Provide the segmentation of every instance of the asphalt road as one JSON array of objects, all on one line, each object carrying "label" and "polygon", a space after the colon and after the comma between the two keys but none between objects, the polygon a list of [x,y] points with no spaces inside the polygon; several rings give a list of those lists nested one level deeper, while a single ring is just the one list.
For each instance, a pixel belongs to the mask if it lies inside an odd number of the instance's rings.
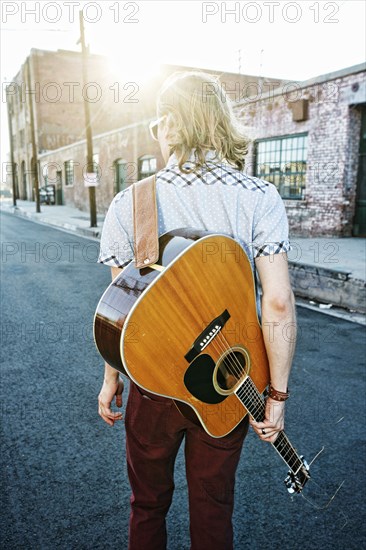
[{"label": "asphalt road", "polygon": [[[96,263],[98,243],[7,214],[1,214],[2,244],[1,280],[2,285],[1,344],[1,460],[2,496],[0,529],[2,548],[71,549],[127,548],[127,532],[129,508],[129,488],[126,474],[123,423],[111,429],[97,416],[97,398],[102,378],[102,361],[93,345],[92,320],[99,297],[109,282],[109,269]],[[302,496],[290,497],[283,484],[286,467],[272,447],[263,443],[251,431],[247,438],[238,471],[234,520],[236,549],[359,549],[366,545],[364,513],[365,469],[365,333],[362,326],[298,307],[299,337],[291,379],[291,397],[288,402],[286,431],[294,444],[309,462],[324,447],[323,452],[311,467],[312,477]],[[176,465],[176,492],[168,518],[169,550],[189,550],[188,509],[183,455],[180,451]],[[338,493],[328,507],[321,509],[338,489]]]}]

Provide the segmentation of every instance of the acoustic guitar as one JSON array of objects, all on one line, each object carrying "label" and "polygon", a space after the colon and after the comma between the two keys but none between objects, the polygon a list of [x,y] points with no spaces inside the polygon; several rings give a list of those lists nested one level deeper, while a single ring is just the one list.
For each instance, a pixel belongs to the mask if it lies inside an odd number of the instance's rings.
[{"label": "acoustic guitar", "polygon": [[[242,247],[232,237],[191,229],[179,229],[165,234],[159,238],[160,257],[157,263],[137,270],[132,260],[108,287],[99,301],[94,318],[94,337],[97,348],[105,361],[147,391],[173,399],[182,414],[193,416],[212,437],[221,437],[231,432],[248,413],[257,421],[263,421],[265,412],[265,399],[263,394],[269,382],[269,367],[261,328],[257,315],[254,278],[250,262]],[[282,430],[273,445],[290,470],[285,482],[290,493],[300,493],[310,475],[306,462],[296,451]]]}]

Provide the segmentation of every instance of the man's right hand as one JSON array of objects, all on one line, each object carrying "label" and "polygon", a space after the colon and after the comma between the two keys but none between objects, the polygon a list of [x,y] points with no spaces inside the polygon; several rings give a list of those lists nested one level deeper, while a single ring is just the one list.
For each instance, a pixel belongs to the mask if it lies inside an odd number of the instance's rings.
[{"label": "man's right hand", "polygon": [[106,380],[105,378],[102,387],[98,397],[98,406],[99,404],[98,412],[104,421],[111,426],[113,426],[115,421],[122,420],[122,412],[113,412],[111,409],[111,405],[115,397],[117,407],[122,407],[122,394],[124,387],[123,379],[119,378],[115,380]]}]

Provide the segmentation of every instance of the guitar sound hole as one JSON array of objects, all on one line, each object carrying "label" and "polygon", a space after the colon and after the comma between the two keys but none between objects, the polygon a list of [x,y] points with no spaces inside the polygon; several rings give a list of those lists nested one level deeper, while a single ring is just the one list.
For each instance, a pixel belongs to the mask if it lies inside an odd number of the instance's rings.
[{"label": "guitar sound hole", "polygon": [[219,389],[226,391],[230,391],[239,381],[243,380],[247,373],[248,369],[247,359],[243,352],[235,350],[236,351],[229,351],[220,361],[217,367],[216,375],[216,379]]}]

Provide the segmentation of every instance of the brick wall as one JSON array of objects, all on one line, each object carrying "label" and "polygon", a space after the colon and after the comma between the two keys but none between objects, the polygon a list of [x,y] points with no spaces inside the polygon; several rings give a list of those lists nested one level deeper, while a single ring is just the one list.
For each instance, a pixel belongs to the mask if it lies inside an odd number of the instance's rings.
[{"label": "brick wall", "polygon": [[[352,232],[352,223],[355,206],[356,183],[361,116],[360,106],[351,104],[354,102],[360,103],[360,91],[365,90],[366,72],[364,71],[299,88],[283,86],[281,91],[254,101],[242,102],[237,109],[237,114],[249,131],[252,140],[271,137],[277,137],[308,132],[308,150],[305,194],[303,200],[284,200],[289,220],[291,235],[296,236],[350,236]],[[308,119],[300,122],[294,122],[292,114],[292,106],[295,100],[301,98],[308,99]],[[246,160],[248,173],[254,174],[254,147],[252,146]],[[351,87],[358,83],[358,89],[353,92]],[[293,93],[287,93],[292,88]]]},{"label": "brick wall", "polygon": [[[109,70],[104,57],[91,55],[88,70],[88,83],[97,83],[83,89],[81,55],[77,52],[62,51],[54,52],[32,49],[29,57],[13,80],[17,84],[16,92],[11,95],[13,118],[13,130],[14,158],[18,168],[18,184],[20,198],[33,198],[33,185],[34,175],[31,165],[32,151],[31,138],[30,100],[33,104],[36,144],[38,153],[59,148],[79,141],[85,137],[85,122],[83,93],[92,100],[96,96],[96,101],[89,101],[92,128],[95,133],[101,133],[124,124],[130,114],[129,108],[121,102],[114,103],[113,91],[109,89],[116,80]],[[22,183],[21,167],[24,161],[27,183]],[[30,87],[28,83],[28,71],[30,71]],[[110,109],[110,104],[114,104],[114,109]]]},{"label": "brick wall", "polygon": [[[116,193],[115,168],[114,163],[117,159],[122,159],[127,162],[127,186],[138,180],[138,158],[144,155],[150,155],[157,158],[157,170],[161,169],[164,165],[157,142],[152,141],[149,135],[147,123],[139,123],[129,128],[123,129],[93,138],[93,153],[99,155],[98,172],[100,176],[99,183],[96,189],[96,200],[98,213],[105,213],[113,197]],[[46,174],[48,183],[56,183],[56,170],[62,170],[62,179],[64,204],[75,206],[87,212],[89,206],[88,188],[84,186],[84,174],[86,170],[86,141],[44,154],[40,156],[40,163],[42,180]],[[74,175],[74,185],[65,187],[65,167],[64,163],[71,159],[75,162]]]}]

